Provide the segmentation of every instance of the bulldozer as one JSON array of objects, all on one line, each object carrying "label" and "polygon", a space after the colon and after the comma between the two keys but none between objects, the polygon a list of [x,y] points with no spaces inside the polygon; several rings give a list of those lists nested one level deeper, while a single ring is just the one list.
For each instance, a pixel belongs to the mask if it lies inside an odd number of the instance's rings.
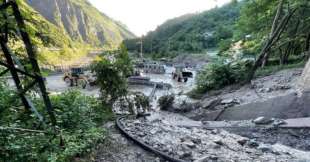
[{"label": "bulldozer", "polygon": [[63,80],[65,81],[66,85],[71,87],[76,86],[85,89],[89,84],[89,86],[93,86],[96,85],[96,79],[95,75],[91,72],[84,69],[80,67],[73,67],[75,68],[70,68],[70,71],[65,73],[64,74]]},{"label": "bulldozer", "polygon": [[184,66],[175,66],[175,70],[172,73],[172,77],[173,79],[178,81],[179,82],[185,82],[185,84],[188,80],[188,78],[193,78],[193,73],[189,71],[188,72]]}]

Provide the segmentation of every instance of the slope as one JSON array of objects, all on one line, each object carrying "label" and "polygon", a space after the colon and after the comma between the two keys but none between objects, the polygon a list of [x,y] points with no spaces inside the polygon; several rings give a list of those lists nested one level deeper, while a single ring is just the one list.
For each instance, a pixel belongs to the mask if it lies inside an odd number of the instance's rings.
[{"label": "slope", "polygon": [[72,40],[77,42],[89,44],[93,46],[101,46],[114,47],[119,45],[124,39],[133,38],[134,36],[127,28],[121,25],[104,14],[100,12],[94,7],[86,0],[27,0],[25,1],[47,20],[55,25],[69,35]]},{"label": "slope", "polygon": [[[221,46],[220,42],[227,40],[232,39],[233,35],[234,26],[234,22],[238,19],[241,6],[244,4],[243,2],[233,1],[232,2],[223,6],[219,8],[215,8],[204,12],[196,14],[190,14],[186,15],[173,19],[169,20],[163,24],[158,27],[155,31],[150,32],[143,38],[144,50],[145,53],[151,53],[160,54],[161,56],[174,55],[171,53],[192,52],[201,52],[206,49]],[[135,39],[126,40],[125,43],[130,51],[137,51],[139,50],[137,42],[139,42],[141,38]]]}]

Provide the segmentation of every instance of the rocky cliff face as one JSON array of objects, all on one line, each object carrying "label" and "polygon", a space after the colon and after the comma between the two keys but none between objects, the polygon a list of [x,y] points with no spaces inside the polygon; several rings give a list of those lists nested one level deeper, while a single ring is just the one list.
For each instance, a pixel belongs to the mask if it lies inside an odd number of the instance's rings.
[{"label": "rocky cliff face", "polygon": [[100,12],[94,7],[86,0],[26,0],[27,3],[38,12],[46,19],[66,32],[70,36],[72,40],[81,42],[97,46],[107,45],[111,46],[115,46],[119,44],[122,40],[129,38],[133,38],[135,36],[124,27],[113,20],[107,16]]}]

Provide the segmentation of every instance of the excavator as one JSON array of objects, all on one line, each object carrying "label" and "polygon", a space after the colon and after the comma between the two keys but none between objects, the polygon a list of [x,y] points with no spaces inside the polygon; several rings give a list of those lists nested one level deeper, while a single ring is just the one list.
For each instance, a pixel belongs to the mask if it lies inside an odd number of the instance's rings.
[{"label": "excavator", "polygon": [[188,80],[188,78],[193,78],[193,73],[187,70],[186,69],[184,66],[178,65],[174,67],[176,68],[175,69],[172,73],[172,77],[173,79],[178,81],[179,82],[185,82],[185,84]]}]

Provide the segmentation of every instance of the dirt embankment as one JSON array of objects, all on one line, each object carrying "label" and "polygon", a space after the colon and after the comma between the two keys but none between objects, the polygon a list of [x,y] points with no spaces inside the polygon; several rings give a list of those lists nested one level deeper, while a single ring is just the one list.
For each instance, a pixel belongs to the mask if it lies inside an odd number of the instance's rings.
[{"label": "dirt embankment", "polygon": [[296,69],[290,69],[281,71],[271,75],[259,78],[253,80],[251,84],[240,87],[231,86],[220,90],[207,93],[199,102],[193,103],[186,103],[182,105],[177,104],[175,105],[176,109],[171,110],[182,114],[190,118],[197,120],[213,120],[217,118],[216,114],[213,115],[214,119],[210,119],[207,114],[211,112],[216,112],[221,113],[222,110],[225,110],[230,108],[241,107],[241,106],[255,103],[266,102],[271,99],[278,97],[291,95],[296,96],[299,88],[298,84],[302,73],[302,68]]}]

